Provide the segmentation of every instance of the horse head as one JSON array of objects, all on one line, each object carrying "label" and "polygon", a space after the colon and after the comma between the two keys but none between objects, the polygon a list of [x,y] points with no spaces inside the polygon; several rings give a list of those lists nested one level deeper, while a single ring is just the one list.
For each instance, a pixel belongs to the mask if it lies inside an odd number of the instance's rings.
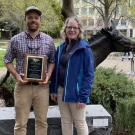
[{"label": "horse head", "polygon": [[135,42],[129,38],[128,38],[125,36],[119,31],[115,29],[111,29],[112,28],[108,29],[102,29],[101,32],[102,33],[111,40],[112,44],[112,48],[113,50],[111,51],[116,52],[127,52],[131,51],[135,52]]},{"label": "horse head", "polygon": [[93,51],[95,58],[95,67],[99,65],[103,60],[105,60],[108,55],[112,52],[122,52],[135,51],[135,42],[128,38],[123,35],[122,33],[115,29],[109,28],[104,28],[106,29],[102,29],[95,35],[89,40],[90,42],[91,47]]}]

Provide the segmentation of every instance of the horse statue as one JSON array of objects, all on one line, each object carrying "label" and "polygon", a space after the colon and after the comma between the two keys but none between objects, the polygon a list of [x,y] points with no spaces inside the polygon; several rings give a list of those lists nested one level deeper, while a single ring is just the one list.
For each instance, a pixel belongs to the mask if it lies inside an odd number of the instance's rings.
[{"label": "horse statue", "polygon": [[95,67],[97,67],[100,63],[104,61],[108,55],[112,52],[128,52],[130,51],[135,52],[135,42],[128,38],[123,35],[122,33],[115,29],[109,28],[105,28],[107,29],[102,29],[95,35],[89,40],[91,47],[91,48],[93,51],[95,59]]},{"label": "horse statue", "polygon": [[[94,54],[95,60],[95,68],[102,62],[105,60],[108,55],[112,52],[127,52],[131,51],[135,52],[135,42],[134,42],[130,39],[126,37],[121,33],[118,30],[110,28],[105,28],[107,29],[101,29],[95,36],[94,34],[90,40],[89,40],[91,48]],[[7,78],[11,75],[10,74],[8,70],[3,80],[0,85],[1,87],[3,83],[6,82]]]}]

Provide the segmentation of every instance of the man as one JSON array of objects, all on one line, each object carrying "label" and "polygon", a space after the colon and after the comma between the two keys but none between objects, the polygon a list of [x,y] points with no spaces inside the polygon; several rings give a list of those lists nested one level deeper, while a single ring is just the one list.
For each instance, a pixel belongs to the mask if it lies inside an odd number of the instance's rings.
[{"label": "man", "polygon": [[[54,66],[54,61],[55,49],[53,39],[49,36],[41,32],[40,33],[41,17],[42,12],[36,7],[35,6],[31,6],[26,9],[25,14],[25,20],[27,28],[27,32],[22,32],[13,37],[10,42],[4,61],[6,65],[7,68],[10,72],[15,78],[17,83],[16,84],[14,95],[15,102],[16,120],[14,130],[14,135],[26,135],[26,131],[27,123],[30,111],[31,105],[33,105],[34,112],[35,116],[35,134],[38,135],[47,135],[47,116],[49,97],[49,93],[48,80],[49,80],[53,70]],[[47,67],[46,78],[41,82],[28,82],[28,81],[24,79],[25,62],[25,58],[26,54],[35,55],[46,57],[47,55]],[[13,62],[14,59],[16,59],[16,67],[14,67]]]}]

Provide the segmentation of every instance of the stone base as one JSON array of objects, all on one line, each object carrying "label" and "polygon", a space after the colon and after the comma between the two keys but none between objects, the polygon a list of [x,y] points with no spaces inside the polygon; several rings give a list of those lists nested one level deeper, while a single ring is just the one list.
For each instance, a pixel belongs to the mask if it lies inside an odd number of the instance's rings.
[{"label": "stone base", "polygon": [[[112,119],[110,115],[103,107],[104,106],[98,105],[88,105],[87,108],[86,114],[87,118],[87,122],[89,129],[89,135],[110,135],[111,133],[111,129]],[[13,129],[15,122],[15,116],[14,107],[4,107],[0,108],[0,135],[13,135]],[[48,135],[62,135],[61,131],[61,127],[60,114],[59,110],[57,106],[50,106],[48,112],[47,119],[48,117]],[[35,129],[34,131],[35,123],[34,116],[33,112],[31,112],[29,118],[27,130],[28,131],[27,135],[35,135]],[[76,135],[76,131],[75,130],[74,135]]]}]

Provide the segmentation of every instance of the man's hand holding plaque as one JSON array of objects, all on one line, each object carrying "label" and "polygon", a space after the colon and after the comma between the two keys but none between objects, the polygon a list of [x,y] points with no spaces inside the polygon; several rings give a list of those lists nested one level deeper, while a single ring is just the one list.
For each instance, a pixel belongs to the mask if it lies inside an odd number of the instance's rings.
[{"label": "man's hand holding plaque", "polygon": [[47,74],[49,73],[46,73],[46,76],[44,81],[38,83],[42,85],[43,85],[47,84],[50,78],[51,77]]}]

